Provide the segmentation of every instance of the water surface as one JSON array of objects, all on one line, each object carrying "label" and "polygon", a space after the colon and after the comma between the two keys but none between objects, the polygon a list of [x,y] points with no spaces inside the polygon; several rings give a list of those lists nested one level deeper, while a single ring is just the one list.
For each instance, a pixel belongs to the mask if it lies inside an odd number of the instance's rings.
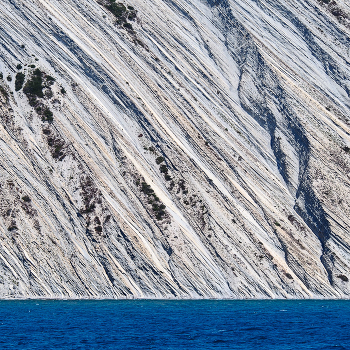
[{"label": "water surface", "polygon": [[269,349],[350,349],[350,301],[344,301],[175,301],[135,301],[0,301],[0,349],[175,349]]}]

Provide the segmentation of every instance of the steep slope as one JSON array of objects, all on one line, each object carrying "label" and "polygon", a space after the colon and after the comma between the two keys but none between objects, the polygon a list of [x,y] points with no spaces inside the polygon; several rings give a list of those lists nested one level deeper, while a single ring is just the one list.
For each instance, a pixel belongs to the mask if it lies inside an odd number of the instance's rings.
[{"label": "steep slope", "polygon": [[307,0],[235,0],[131,0],[123,5],[109,1],[81,0],[5,0],[0,3],[0,71],[2,75],[0,94],[0,297],[206,298],[348,298],[350,291],[350,98],[350,9],[348,3]]}]

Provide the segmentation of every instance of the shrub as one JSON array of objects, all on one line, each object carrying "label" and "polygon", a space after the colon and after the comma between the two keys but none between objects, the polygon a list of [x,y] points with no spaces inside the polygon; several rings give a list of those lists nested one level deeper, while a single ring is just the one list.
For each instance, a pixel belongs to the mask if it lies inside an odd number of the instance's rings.
[{"label": "shrub", "polygon": [[49,75],[47,75],[46,78],[47,81],[50,82],[54,82],[56,79],[53,77]]},{"label": "shrub", "polygon": [[22,197],[22,200],[25,202],[31,202],[31,200],[29,196],[27,195],[26,195]]},{"label": "shrub", "polygon": [[100,226],[96,226],[95,229],[96,232],[101,233],[103,229],[102,230],[102,226],[98,225]]},{"label": "shrub", "polygon": [[285,276],[289,279],[293,279],[292,275],[289,273],[285,273]]},{"label": "shrub", "polygon": [[22,68],[22,65],[21,64],[17,64],[16,68],[19,70],[23,69]]},{"label": "shrub", "polygon": [[24,83],[25,78],[25,74],[24,74],[20,72],[19,71],[16,75],[15,80],[15,91],[19,91],[22,87]]},{"label": "shrub", "polygon": [[152,193],[152,195],[154,199],[154,200],[159,202],[160,200],[158,196],[154,193]]},{"label": "shrub", "polygon": [[128,19],[132,21],[136,18],[136,13],[134,10],[132,13],[131,11],[128,15]]},{"label": "shrub", "polygon": [[33,107],[36,106],[37,102],[36,96],[26,96],[28,97],[29,105]]},{"label": "shrub", "polygon": [[126,7],[121,3],[117,3],[113,2],[107,8],[117,17],[121,17],[126,11]]},{"label": "shrub", "polygon": [[168,173],[168,169],[166,165],[162,164],[164,165],[159,166],[161,167],[159,168],[161,173],[163,173],[167,174]]},{"label": "shrub", "polygon": [[133,28],[131,24],[129,23],[124,23],[123,26],[124,28],[132,30]]},{"label": "shrub", "polygon": [[160,156],[156,158],[156,162],[158,165],[164,161],[165,159],[161,156]]},{"label": "shrub", "polygon": [[51,110],[47,107],[46,106],[43,112],[43,115],[42,120],[45,121],[52,122],[53,120],[53,114]]},{"label": "shrub", "polygon": [[19,228],[15,225],[17,224],[12,224],[8,227],[8,231],[12,231],[17,229]]},{"label": "shrub", "polygon": [[43,90],[41,71],[37,68],[33,73],[33,74],[30,80],[28,80],[23,89],[23,92],[27,95],[33,95],[42,98],[44,98],[42,88]]},{"label": "shrub", "polygon": [[148,195],[150,195],[154,193],[154,190],[151,188],[152,187],[145,182],[142,182],[141,186],[142,185],[141,191]]},{"label": "shrub", "polygon": [[8,75],[7,77],[7,81],[11,82],[12,80],[12,79],[11,75]]},{"label": "shrub", "polygon": [[60,91],[63,95],[66,94],[66,90],[62,87]]},{"label": "shrub", "polygon": [[46,88],[45,95],[44,93],[45,98],[50,99],[53,97],[53,93],[51,89],[49,87],[47,90]]},{"label": "shrub", "polygon": [[0,85],[0,92],[6,100],[7,102],[9,95],[8,97],[8,93],[3,86]]},{"label": "shrub", "polygon": [[[33,75],[38,76],[42,76],[42,74],[43,74],[39,68],[37,68],[33,71]],[[34,64],[33,66],[32,64],[32,68],[35,68]]]},{"label": "shrub", "polygon": [[344,275],[341,274],[336,276],[342,280],[342,281],[347,282],[349,281],[348,277]]},{"label": "shrub", "polygon": [[[165,210],[166,206],[162,203],[161,204],[160,200],[154,192],[150,185],[149,186],[146,182],[142,182],[141,187],[141,191],[147,195],[147,203],[152,205],[152,209],[154,213],[157,220],[162,220],[163,218],[166,214]],[[139,180],[136,181],[139,183]]]}]

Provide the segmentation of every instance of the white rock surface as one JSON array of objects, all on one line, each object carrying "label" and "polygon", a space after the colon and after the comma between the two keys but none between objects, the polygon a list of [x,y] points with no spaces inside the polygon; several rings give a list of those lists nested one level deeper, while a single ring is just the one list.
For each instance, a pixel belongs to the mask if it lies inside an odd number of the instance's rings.
[{"label": "white rock surface", "polygon": [[[0,4],[0,69],[2,73],[0,102],[0,298],[348,298],[350,291],[350,83],[350,6],[348,1],[327,4],[313,0],[131,0],[127,3],[138,11],[131,31],[115,24],[115,16],[95,0],[2,0]],[[32,65],[56,79],[51,88],[54,96],[38,99],[53,111],[53,123],[43,121],[22,90],[15,91],[16,64],[22,64],[27,82],[33,73]],[[149,201],[156,196],[166,206],[165,214],[159,217]],[[154,196],[142,192],[143,181],[152,187]],[[155,160],[160,156],[165,159],[160,165]],[[166,171],[172,180],[165,180]]]}]

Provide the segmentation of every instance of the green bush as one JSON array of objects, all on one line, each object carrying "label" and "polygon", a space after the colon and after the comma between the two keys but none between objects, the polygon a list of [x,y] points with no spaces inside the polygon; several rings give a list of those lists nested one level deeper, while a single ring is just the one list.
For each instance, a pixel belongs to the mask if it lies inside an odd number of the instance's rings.
[{"label": "green bush", "polygon": [[142,182],[141,187],[142,185],[141,191],[148,195],[150,195],[154,193],[154,190],[151,188],[152,187],[145,182]]},{"label": "green bush", "polygon": [[136,12],[132,11],[134,12],[130,12],[128,15],[128,19],[132,21],[136,18]]},{"label": "green bush", "polygon": [[339,278],[344,282],[348,282],[349,280],[347,276],[341,274],[336,276]]},{"label": "green bush", "polygon": [[42,79],[42,74],[40,70],[36,69],[33,73],[31,79],[27,81],[23,89],[23,92],[27,95],[31,95],[36,96],[42,98],[44,98],[42,88],[43,90]]},{"label": "green bush", "polygon": [[293,279],[292,275],[289,273],[285,273],[285,276],[289,279]]},{"label": "green bush", "polygon": [[96,226],[95,229],[95,231],[99,233],[102,233],[103,229],[102,230],[102,226],[98,225],[100,226]]},{"label": "green bush", "polygon": [[53,77],[49,75],[47,75],[46,78],[47,81],[50,82],[54,82],[56,79]]},{"label": "green bush", "polygon": [[31,202],[31,200],[29,196],[27,195],[23,196],[22,199],[23,201],[29,203],[27,202]]},{"label": "green bush", "polygon": [[133,28],[131,24],[129,23],[124,23],[123,26],[124,28],[132,30]]},{"label": "green bush", "polygon": [[43,112],[43,115],[42,120],[45,121],[52,122],[53,120],[53,114],[51,110],[47,107],[46,106]]},{"label": "green bush", "polygon": [[0,92],[6,100],[7,101],[9,96],[8,93],[3,86],[0,85]]},{"label": "green bush", "polygon": [[107,7],[116,17],[120,17],[124,15],[126,11],[126,7],[121,3],[117,3],[113,2]]},{"label": "green bush", "polygon": [[18,230],[17,229],[19,228],[15,225],[17,224],[12,224],[8,227],[8,231]]},{"label": "green bush", "polygon": [[156,158],[156,162],[158,165],[164,161],[165,159],[161,156],[160,156]]},{"label": "green bush", "polygon": [[19,71],[16,75],[15,80],[15,91],[19,91],[22,87],[24,83],[25,78],[25,74],[24,74],[20,72]]},{"label": "green bush", "polygon": [[161,173],[167,174],[168,173],[168,169],[166,165],[161,165],[160,168],[159,167]]}]

